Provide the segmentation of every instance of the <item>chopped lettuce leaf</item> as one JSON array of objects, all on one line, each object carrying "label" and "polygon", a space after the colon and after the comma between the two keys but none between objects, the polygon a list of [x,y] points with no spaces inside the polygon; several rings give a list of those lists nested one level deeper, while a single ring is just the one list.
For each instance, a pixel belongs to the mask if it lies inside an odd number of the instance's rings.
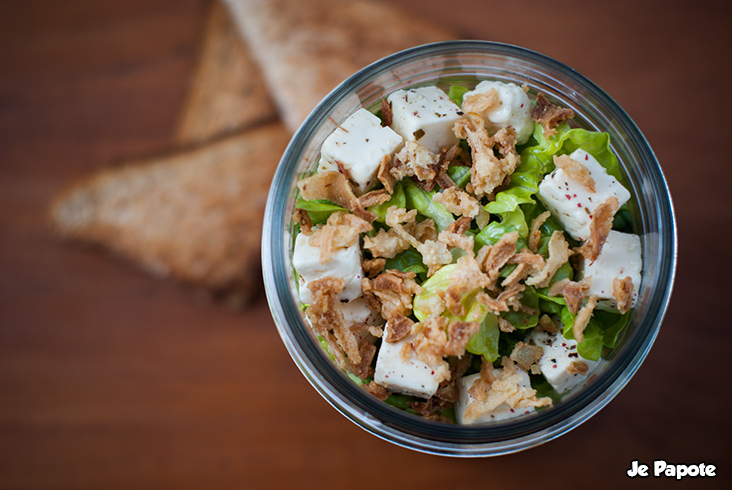
[{"label": "chopped lettuce leaf", "polygon": [[401,182],[397,182],[394,186],[393,192],[391,198],[386,202],[369,207],[368,211],[372,212],[377,215],[377,221],[378,221],[384,224],[387,210],[392,206],[396,206],[398,208],[406,208],[406,196]]},{"label": "chopped lettuce leaf", "polygon": [[[558,393],[546,379],[543,375],[532,375],[530,377],[530,382],[533,389],[536,390],[536,394],[537,398],[550,397],[554,404],[559,403],[562,397],[562,395]],[[541,410],[546,407],[540,407],[536,410]]]},{"label": "chopped lettuce leaf", "polygon": [[606,347],[611,348],[615,347],[630,319],[630,312],[626,312],[625,314],[616,313],[600,310],[596,310],[593,316],[604,332],[603,335],[603,345]]},{"label": "chopped lettuce leaf", "polygon": [[509,311],[501,313],[501,316],[512,324],[517,329],[525,330],[524,329],[532,328],[538,324],[539,312],[539,297],[534,287],[527,286],[521,296],[521,303],[537,312],[532,314],[521,311],[514,311],[513,309],[509,309]]},{"label": "chopped lettuce leaf", "polygon": [[395,269],[404,272],[414,272],[418,274],[426,274],[428,270],[424,263],[423,263],[421,254],[413,248],[410,248],[398,254],[394,257],[386,260],[385,269]]},{"label": "chopped lettuce leaf", "polygon": [[464,166],[452,165],[454,166],[449,166],[447,171],[448,175],[459,188],[464,188],[470,180],[471,176],[471,168]]},{"label": "chopped lettuce leaf", "polygon": [[415,415],[419,415],[419,413],[409,406],[409,402],[414,402],[419,400],[414,397],[406,395],[392,393],[385,401],[388,404],[398,409],[403,410],[407,412]]},{"label": "chopped lettuce leaf", "polygon": [[320,224],[326,222],[328,218],[333,212],[342,211],[347,211],[346,209],[330,201],[322,199],[323,200],[311,200],[307,201],[299,198],[296,205],[296,208],[306,211],[313,224]]},{"label": "chopped lettuce leaf", "polygon": [[466,93],[470,91],[470,89],[464,86],[458,85],[451,85],[448,91],[448,98],[453,102],[459,107],[462,107],[463,98]]},{"label": "chopped lettuce leaf", "polygon": [[625,179],[621,173],[619,163],[617,158],[610,148],[610,139],[609,134],[602,132],[590,131],[580,128],[571,128],[565,121],[556,128],[557,132],[548,139],[544,138],[543,129],[539,124],[535,124],[533,138],[538,142],[537,146],[525,148],[522,153],[522,166],[524,161],[524,156],[544,167],[544,174],[554,169],[552,155],[568,154],[578,149],[583,149],[592,155],[606,170],[610,174],[623,183]]},{"label": "chopped lettuce leaf", "polygon": [[403,180],[406,197],[406,206],[410,209],[417,209],[418,213],[425,217],[433,219],[439,232],[445,230],[450,224],[454,222],[454,216],[442,205],[432,200],[432,196],[435,192],[427,192],[418,185],[409,179]]},{"label": "chopped lettuce leaf", "polygon": [[[513,231],[518,231],[521,238],[524,239],[528,236],[528,227],[523,212],[519,206],[515,208],[517,209],[504,213],[501,221],[492,221],[482,230],[475,236],[476,249],[486,245],[493,245],[506,233]],[[524,243],[518,243],[517,249],[521,249]]]},{"label": "chopped lettuce leaf", "polygon": [[[586,359],[594,361],[599,360],[603,347],[603,331],[593,316],[588,323],[583,332],[583,340],[577,344],[577,351],[580,356]],[[562,311],[561,316],[564,327],[563,332],[564,337],[568,339],[574,339],[572,328],[574,323],[575,315],[571,314],[566,306]]]},{"label": "chopped lettuce leaf", "polygon": [[499,340],[500,330],[499,330],[496,316],[492,314],[487,314],[481,322],[481,327],[479,331],[473,335],[466,346],[466,350],[471,353],[477,355],[482,355],[487,361],[492,362],[496,360],[499,356]]},{"label": "chopped lettuce leaf", "polygon": [[627,204],[623,204],[616,213],[613,221],[612,230],[618,231],[626,233],[633,233],[634,231],[633,221]]}]

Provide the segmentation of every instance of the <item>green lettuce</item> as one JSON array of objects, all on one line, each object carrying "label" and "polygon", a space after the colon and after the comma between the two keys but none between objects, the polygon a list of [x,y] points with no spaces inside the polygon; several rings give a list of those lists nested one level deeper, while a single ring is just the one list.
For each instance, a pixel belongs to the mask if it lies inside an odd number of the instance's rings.
[{"label": "green lettuce", "polygon": [[519,250],[523,245],[528,234],[528,227],[523,212],[519,206],[514,210],[501,214],[501,221],[492,221],[475,236],[475,241],[476,249],[486,245],[493,245],[506,233],[514,231],[518,231],[522,240],[516,245]]},{"label": "green lettuce", "polygon": [[509,311],[501,313],[501,316],[512,324],[517,329],[525,329],[532,328],[538,324],[539,314],[539,297],[535,289],[528,285],[523,292],[520,300],[522,304],[536,311],[536,313],[528,313],[521,311],[514,311],[513,309],[509,309]]},{"label": "green lettuce", "polygon": [[462,107],[462,104],[465,93],[469,92],[471,90],[465,86],[457,85],[451,85],[448,91],[448,98],[453,102],[459,107]]},{"label": "green lettuce", "polygon": [[[594,361],[599,360],[603,347],[603,331],[593,316],[589,321],[583,332],[583,340],[577,344],[577,351],[579,355],[586,359]],[[574,339],[572,328],[574,324],[575,316],[569,312],[569,308],[563,307],[561,315],[561,320],[564,327],[563,332],[564,337],[568,339]]]},{"label": "green lettuce", "polygon": [[431,196],[435,194],[435,191],[428,192],[412,181],[407,179],[403,181],[406,198],[406,206],[410,209],[417,209],[418,213],[425,217],[433,219],[439,232],[445,230],[448,226],[454,222],[454,217],[444,206],[434,201]]},{"label": "green lettuce", "polygon": [[471,337],[466,346],[466,350],[471,353],[477,355],[482,355],[487,361],[492,362],[496,360],[499,356],[499,340],[500,332],[497,321],[497,317],[492,314],[487,314],[481,322],[481,327],[479,331]]},{"label": "green lettuce", "polygon": [[[499,331],[496,316],[489,313],[486,307],[475,299],[476,294],[481,290],[477,289],[464,295],[461,301],[467,314],[459,317],[454,316],[448,311],[443,312],[443,316],[447,317],[450,322],[457,321],[477,321],[481,323],[481,328],[468,342],[466,349],[473,354],[482,355],[492,363],[498,356]],[[421,285],[423,291],[415,296],[413,304],[413,311],[419,321],[424,321],[429,315],[428,302],[435,296],[444,292],[450,284],[450,277],[457,264],[450,264],[443,267]]]},{"label": "green lettuce", "polygon": [[384,224],[387,210],[392,206],[396,206],[398,208],[404,208],[406,205],[406,197],[403,186],[401,182],[397,182],[394,186],[393,192],[391,198],[383,203],[368,207],[368,211],[372,212],[377,215],[377,221],[378,221]]},{"label": "green lettuce", "polygon": [[606,170],[610,174],[620,181],[624,181],[617,158],[610,148],[610,138],[608,133],[591,131],[580,128],[571,128],[566,122],[557,126],[555,134],[546,139],[543,133],[543,128],[538,124],[534,125],[533,138],[538,144],[525,148],[522,152],[522,166],[524,162],[524,158],[533,165],[542,165],[545,174],[554,169],[553,155],[569,154],[578,149],[583,149],[592,155]]},{"label": "green lettuce", "polygon": [[421,254],[413,248],[410,248],[398,254],[394,257],[386,260],[385,269],[395,269],[404,272],[414,272],[418,274],[426,274],[428,270],[424,264]]},{"label": "green lettuce", "polygon": [[299,199],[296,204],[296,208],[306,211],[313,224],[320,224],[326,222],[328,218],[333,212],[342,211],[347,211],[346,209],[328,200],[308,200]]},{"label": "green lettuce", "polygon": [[471,168],[464,166],[453,165],[448,167],[447,171],[448,175],[459,188],[464,188],[470,180],[471,176]]}]

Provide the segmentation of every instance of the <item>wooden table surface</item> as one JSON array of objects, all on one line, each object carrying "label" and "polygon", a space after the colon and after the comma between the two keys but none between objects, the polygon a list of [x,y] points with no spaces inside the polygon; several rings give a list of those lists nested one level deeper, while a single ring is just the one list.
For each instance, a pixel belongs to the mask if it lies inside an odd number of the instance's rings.
[{"label": "wooden table surface", "polygon": [[660,487],[672,484],[667,479],[626,480],[630,460],[717,464],[719,478],[693,481],[696,487],[730,487],[730,321],[723,307],[732,297],[729,284],[730,184],[729,10],[723,2],[450,1],[402,0],[397,2],[461,31],[465,37],[502,41],[538,50],[574,67],[608,91],[635,120],[653,146],[671,187],[678,219],[680,257],[674,296],[656,344],[634,379],[601,413],[560,439],[520,454],[481,460],[448,459],[405,450],[367,434],[333,410],[305,381],[289,358],[272,323],[263,293],[246,312],[231,312],[182,287],[150,277],[98,251],[61,243],[48,232],[45,215],[50,197],[76,178],[124,159],[168,150],[191,75],[207,6],[205,0],[33,1],[5,3],[0,14],[0,488],[469,488],[577,488]]}]

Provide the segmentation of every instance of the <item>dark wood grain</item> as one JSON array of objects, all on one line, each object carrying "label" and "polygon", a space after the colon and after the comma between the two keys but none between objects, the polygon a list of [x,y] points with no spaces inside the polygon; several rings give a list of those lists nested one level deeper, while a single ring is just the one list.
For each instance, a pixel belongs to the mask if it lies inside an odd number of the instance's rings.
[{"label": "dark wood grain", "polygon": [[126,158],[166,151],[173,143],[173,134],[193,69],[207,5],[204,0],[36,1],[7,3],[0,18],[0,488],[469,488],[608,488],[669,486],[666,480],[627,481],[624,472],[632,459],[718,464],[720,478],[694,482],[699,487],[729,487],[731,462],[728,449],[730,388],[727,355],[730,350],[729,265],[721,258],[729,254],[731,218],[727,203],[731,181],[729,146],[729,13],[723,2],[509,2],[400,0],[396,2],[460,30],[466,37],[502,41],[538,50],[572,66],[599,84],[629,112],[655,149],[675,199],[679,230],[680,259],[674,296],[656,344],[634,379],[606,409],[570,434],[521,454],[483,460],[458,460],[417,454],[374,438],[338,414],[300,376],[279,339],[262,294],[250,309],[237,314],[212,303],[194,291],[152,278],[101,252],[58,242],[47,229],[45,215],[50,198],[72,180]]}]

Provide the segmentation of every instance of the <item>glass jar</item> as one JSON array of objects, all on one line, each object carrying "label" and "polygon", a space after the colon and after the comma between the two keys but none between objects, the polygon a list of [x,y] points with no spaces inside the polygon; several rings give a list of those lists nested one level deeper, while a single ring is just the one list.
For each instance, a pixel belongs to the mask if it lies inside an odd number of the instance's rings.
[{"label": "glass jar", "polygon": [[[491,456],[520,451],[556,438],[582,423],[601,409],[624,387],[642,363],[658,333],[671,293],[676,263],[676,230],[671,198],[663,174],[649,145],[637,127],[619,105],[595,84],[569,67],[541,54],[514,46],[484,41],[452,41],[421,46],[397,53],[374,63],[353,75],[332,91],[312,112],[293,137],[282,158],[272,184],[266,209],[262,246],[263,274],[270,308],[284,344],[300,370],[316,390],[334,407],[353,422],[373,434],[398,445],[427,453],[467,457]],[[444,87],[456,83],[471,86],[484,79],[526,84],[532,94],[542,92],[558,104],[573,109],[578,127],[610,133],[612,151],[618,156],[633,205],[629,208],[642,245],[643,271],[638,300],[623,339],[613,350],[604,369],[582,388],[573,390],[555,406],[530,415],[491,424],[463,426],[426,420],[397,409],[377,399],[356,384],[331,361],[306,323],[300,308],[292,262],[294,224],[292,219],[298,180],[316,167],[322,142],[343,120],[361,106],[376,112],[382,98],[398,89],[438,84]]]}]

